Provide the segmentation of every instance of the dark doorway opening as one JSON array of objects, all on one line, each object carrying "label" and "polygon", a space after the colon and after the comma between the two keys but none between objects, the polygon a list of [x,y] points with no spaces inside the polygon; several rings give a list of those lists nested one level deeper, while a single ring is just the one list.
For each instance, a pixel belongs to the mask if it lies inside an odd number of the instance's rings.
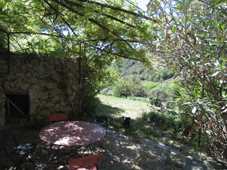
[{"label": "dark doorway opening", "polygon": [[6,94],[6,101],[5,105],[6,109],[6,122],[11,124],[18,124],[25,121],[29,121],[30,120],[29,107],[29,95],[23,94]]}]

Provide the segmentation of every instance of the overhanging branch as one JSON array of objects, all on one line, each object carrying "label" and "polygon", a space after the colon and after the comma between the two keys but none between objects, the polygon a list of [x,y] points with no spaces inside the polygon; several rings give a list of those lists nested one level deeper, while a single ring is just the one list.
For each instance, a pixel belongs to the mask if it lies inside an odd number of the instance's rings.
[{"label": "overhanging branch", "polygon": [[[158,21],[152,18],[145,16],[141,14],[140,14],[130,11],[117,7],[112,6],[105,4],[103,4],[101,3],[88,0],[79,0],[77,1],[91,3],[98,5],[102,7],[110,8],[110,9],[119,11],[135,16],[139,17],[152,21],[156,23],[158,23]],[[71,5],[77,6],[75,5],[79,4],[68,0],[64,0],[65,2],[70,4]]]},{"label": "overhanging branch", "polygon": [[32,34],[43,35],[55,37],[64,38],[63,36],[55,35],[44,33],[30,32],[9,32],[11,33],[7,33],[11,35],[12,34]]},{"label": "overhanging branch", "polygon": [[98,47],[96,47],[86,43],[83,43],[86,45],[99,50],[108,54],[114,55],[122,58],[130,59],[139,61],[144,62],[144,60],[134,58],[125,56],[123,55],[119,55],[121,54],[111,52],[104,49],[102,49]]},{"label": "overhanging branch", "polygon": [[[61,14],[60,17],[63,21],[69,28],[71,30],[75,36],[76,37],[78,36],[76,34],[69,24],[62,16]],[[55,11],[58,11],[46,0],[44,0],[50,7],[51,8]]]},{"label": "overhanging branch", "polygon": [[[89,21],[97,25],[105,30],[110,33],[121,39],[123,40],[121,41],[124,41],[131,49],[135,50],[129,43],[122,38],[116,33],[112,31],[98,22],[98,21],[93,20],[95,19],[88,18]],[[58,1],[59,0],[51,0],[62,6],[75,13],[81,16],[83,16],[85,15],[81,13],[75,9],[74,9],[67,5],[63,3]],[[65,0],[65,2],[71,2],[66,0]]]}]

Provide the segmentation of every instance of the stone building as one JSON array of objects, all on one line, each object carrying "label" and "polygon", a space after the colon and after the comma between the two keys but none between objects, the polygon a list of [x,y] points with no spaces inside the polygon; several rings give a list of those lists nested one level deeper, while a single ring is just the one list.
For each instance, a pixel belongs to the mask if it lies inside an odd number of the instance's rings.
[{"label": "stone building", "polygon": [[48,59],[44,57],[35,56],[30,54],[10,54],[10,56],[4,57],[7,55],[0,54],[0,127],[9,122],[13,122],[17,123],[23,121],[32,121],[36,119],[44,120],[48,120],[49,115],[57,113],[76,114],[80,111],[81,93],[83,86],[80,75],[81,71],[79,60],[79,58],[55,59]]}]

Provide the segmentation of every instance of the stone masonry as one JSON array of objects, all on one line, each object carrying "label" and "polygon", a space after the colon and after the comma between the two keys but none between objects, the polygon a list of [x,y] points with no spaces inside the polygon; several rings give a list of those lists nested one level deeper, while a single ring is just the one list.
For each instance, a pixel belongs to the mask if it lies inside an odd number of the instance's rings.
[{"label": "stone masonry", "polygon": [[[79,112],[80,98],[81,94],[81,90],[83,87],[81,80],[80,82],[81,77],[79,74],[81,71],[79,67],[80,66],[78,58],[56,59],[49,59],[28,54],[11,54],[10,59],[10,74],[0,74],[0,96],[4,96],[4,94],[25,94],[29,95],[29,113],[32,122],[35,119],[47,119],[49,115],[56,113],[63,113],[67,114]],[[3,103],[0,103],[0,127],[4,125],[5,121],[4,99],[0,99]],[[0,55],[0,60],[4,58]]]}]

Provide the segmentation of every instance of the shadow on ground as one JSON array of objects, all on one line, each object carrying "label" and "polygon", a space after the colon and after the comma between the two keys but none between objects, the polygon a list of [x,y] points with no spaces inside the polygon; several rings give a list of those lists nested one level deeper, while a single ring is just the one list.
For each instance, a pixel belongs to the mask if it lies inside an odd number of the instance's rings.
[{"label": "shadow on ground", "polygon": [[[109,128],[107,131],[107,135],[105,141],[104,146],[108,152],[106,154],[104,150],[100,150],[105,153],[103,153],[103,158],[102,163],[101,170],[130,170],[137,169],[150,170],[153,168],[154,170],[158,169],[161,170],[168,169],[158,160],[156,156],[152,156],[152,153],[148,150],[146,150],[146,147],[141,147],[141,145],[136,144],[128,137],[114,131],[114,129]],[[29,129],[25,127],[14,126],[13,129],[16,137],[19,143],[21,144],[29,142],[33,142],[38,143],[37,149],[31,156],[32,160],[34,161],[37,166],[36,168],[27,160],[21,165],[21,169],[25,170],[29,170],[33,169],[40,170],[44,169],[50,159],[53,152],[50,149],[50,145],[42,141],[38,136],[39,132],[37,129]],[[47,169],[54,170],[58,169],[61,170],[67,169],[69,158],[78,157],[78,155],[69,154],[71,155],[66,155],[62,157],[56,161],[51,163]],[[13,168],[13,163],[7,158],[3,149],[1,147],[0,154],[0,170],[9,170]],[[86,151],[85,154],[86,155],[92,154],[90,151]],[[13,143],[9,141],[8,145],[12,145],[9,147],[13,147]],[[66,148],[62,148],[62,151],[68,151],[64,149]],[[152,165],[152,168],[149,166]]]},{"label": "shadow on ground", "polygon": [[118,113],[121,113],[125,111],[126,110],[116,107],[112,107],[108,105],[101,103],[100,102],[97,108],[96,107],[96,112],[100,114],[100,115],[104,114],[105,115],[110,115],[115,116],[120,114]]}]

